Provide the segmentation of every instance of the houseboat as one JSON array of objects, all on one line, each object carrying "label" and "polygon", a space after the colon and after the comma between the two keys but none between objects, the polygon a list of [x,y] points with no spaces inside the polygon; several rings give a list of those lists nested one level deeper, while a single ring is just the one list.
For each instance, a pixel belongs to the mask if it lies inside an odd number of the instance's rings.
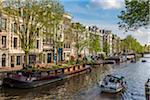
[{"label": "houseboat", "polygon": [[132,58],[131,63],[136,63],[136,61],[137,60],[133,59]]},{"label": "houseboat", "polygon": [[3,79],[1,73],[0,74],[0,85],[1,87],[3,83]]},{"label": "houseboat", "polygon": [[3,84],[5,86],[7,86],[15,88],[32,88],[37,87],[42,85],[47,84],[58,81],[63,80],[74,75],[81,73],[83,73],[91,71],[91,67],[90,66],[82,65],[76,65],[74,66],[63,68],[58,69],[54,70],[40,71],[36,72],[32,71],[21,71],[13,73],[9,73],[5,79],[4,77]]},{"label": "houseboat", "polygon": [[4,73],[0,73],[0,85],[1,87],[3,83]]},{"label": "houseboat", "polygon": [[100,84],[101,91],[103,92],[112,93],[116,93],[120,92],[126,88],[126,83],[123,76],[113,75],[107,75]]}]

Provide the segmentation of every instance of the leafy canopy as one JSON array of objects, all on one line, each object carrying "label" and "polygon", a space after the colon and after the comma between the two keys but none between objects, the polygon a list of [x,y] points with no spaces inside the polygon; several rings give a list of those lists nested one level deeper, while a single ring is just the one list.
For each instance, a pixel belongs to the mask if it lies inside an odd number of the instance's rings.
[{"label": "leafy canopy", "polygon": [[147,27],[149,24],[149,0],[125,0],[125,10],[121,11],[121,15],[118,16],[119,20],[120,19],[122,20],[118,23],[120,28],[123,29],[125,29],[125,31],[132,30],[134,31],[135,30],[141,27],[143,27],[147,28]]},{"label": "leafy canopy", "polygon": [[140,53],[144,51],[144,47],[134,38],[130,35],[129,35],[123,40],[124,44],[124,48],[126,52],[131,52],[132,51],[133,52]]},{"label": "leafy canopy", "polygon": [[30,52],[30,50],[35,48],[34,44],[37,38],[37,34],[41,34],[40,35],[51,33],[50,28],[55,27],[53,24],[55,22],[59,23],[60,17],[61,19],[64,11],[63,7],[59,2],[58,0],[5,0],[2,4],[2,9],[4,13],[12,19],[12,22],[14,22],[14,27],[16,31],[15,32],[18,36],[21,42],[21,47],[25,52],[26,53]]}]

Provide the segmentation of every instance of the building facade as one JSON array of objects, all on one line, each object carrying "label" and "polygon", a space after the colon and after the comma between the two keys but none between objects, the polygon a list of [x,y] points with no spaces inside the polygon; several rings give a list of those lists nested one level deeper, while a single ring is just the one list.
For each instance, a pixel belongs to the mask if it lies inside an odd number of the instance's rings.
[{"label": "building facade", "polygon": [[[41,34],[44,30],[44,29],[40,31],[37,34],[36,39],[34,43],[34,49],[33,49],[29,52],[28,61],[29,64],[48,64],[53,63],[57,60],[58,61],[69,60],[71,56],[76,56],[76,46],[75,48],[76,41],[74,30],[72,30],[72,26],[73,22],[72,21],[72,17],[68,14],[64,14],[62,23],[61,21],[60,23],[57,32],[57,33],[52,36],[41,35]],[[14,67],[19,66],[17,67],[22,67],[25,62],[25,54],[23,50],[21,48],[21,42],[17,34],[15,34],[16,32],[16,25],[12,19],[6,15],[2,14],[1,13],[0,20],[0,67]],[[96,26],[87,26],[86,25],[85,30],[82,34],[80,34],[81,39],[84,40],[91,38],[91,36],[97,36],[99,37],[101,52],[102,52],[106,42],[109,46],[109,55],[120,52],[120,50],[118,46],[117,48],[117,43],[121,42],[119,38],[119,37],[113,35],[110,30],[107,30],[101,29]],[[81,52],[82,55],[87,55],[91,54],[88,47],[84,47],[82,51]]]},{"label": "building facade", "polygon": [[[108,50],[108,54],[106,55],[112,55],[113,52],[112,49],[113,51],[112,44],[113,46],[112,42],[113,44],[112,39],[113,35],[110,30],[101,29],[101,31],[103,38],[103,50],[105,47],[107,43],[108,48],[106,48],[110,50]],[[105,52],[105,51],[104,50],[104,52]]]}]

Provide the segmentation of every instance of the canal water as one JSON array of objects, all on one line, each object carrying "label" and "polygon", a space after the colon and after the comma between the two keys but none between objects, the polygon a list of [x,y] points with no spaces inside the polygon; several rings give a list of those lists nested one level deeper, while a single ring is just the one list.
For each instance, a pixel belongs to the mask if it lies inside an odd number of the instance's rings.
[{"label": "canal water", "polygon": [[[139,61],[135,63],[126,62],[119,65],[115,65],[95,66],[92,71],[91,73],[88,73],[76,76],[73,77],[63,81],[47,85],[32,89],[19,89],[3,88],[5,87],[0,88],[0,100],[145,100],[144,85],[146,81],[150,75],[150,55],[147,55],[143,58],[139,59]],[[101,91],[97,83],[103,79],[105,75],[109,74],[112,73],[122,75],[126,77],[128,87],[126,91],[124,93],[114,94],[101,93]],[[140,61],[143,59],[147,60],[147,62],[143,63]]]}]

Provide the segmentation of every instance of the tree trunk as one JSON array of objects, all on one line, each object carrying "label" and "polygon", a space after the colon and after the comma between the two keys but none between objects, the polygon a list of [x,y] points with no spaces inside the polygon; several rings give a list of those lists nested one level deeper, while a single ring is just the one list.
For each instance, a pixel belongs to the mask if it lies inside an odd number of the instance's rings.
[{"label": "tree trunk", "polygon": [[29,52],[27,51],[25,51],[25,55],[24,64],[23,68],[24,66],[26,68],[28,64],[28,56]]},{"label": "tree trunk", "polygon": [[76,63],[78,64],[79,62],[79,58],[78,47],[77,50],[77,59]]}]

